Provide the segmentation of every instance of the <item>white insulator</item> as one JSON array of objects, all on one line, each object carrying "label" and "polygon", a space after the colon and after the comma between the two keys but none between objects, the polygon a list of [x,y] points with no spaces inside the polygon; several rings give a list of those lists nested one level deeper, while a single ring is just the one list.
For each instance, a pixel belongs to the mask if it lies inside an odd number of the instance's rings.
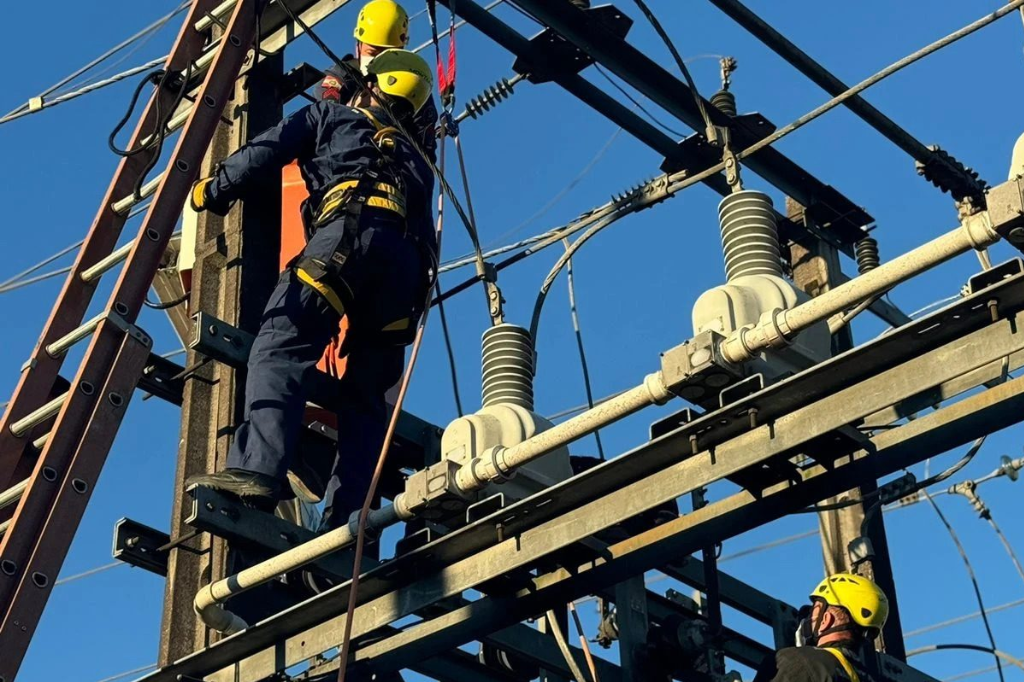
[{"label": "white insulator", "polygon": [[783,273],[775,213],[771,199],[765,194],[751,189],[730,194],[719,203],[719,214],[727,280],[732,281],[739,277],[751,275],[773,275],[781,277]]},{"label": "white insulator", "polygon": [[482,403],[484,407],[502,404],[517,405],[532,411],[534,407],[533,385],[534,369],[534,355],[532,341],[528,330],[513,324],[501,324],[490,328],[484,332],[482,342]]}]

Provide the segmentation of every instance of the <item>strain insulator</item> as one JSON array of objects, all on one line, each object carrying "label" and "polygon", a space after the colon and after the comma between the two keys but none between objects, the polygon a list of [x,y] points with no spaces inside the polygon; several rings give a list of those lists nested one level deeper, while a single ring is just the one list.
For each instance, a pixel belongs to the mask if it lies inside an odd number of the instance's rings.
[{"label": "strain insulator", "polygon": [[866,236],[856,242],[854,246],[858,270],[859,274],[864,274],[880,266],[880,257],[878,244],[877,240],[870,236]]},{"label": "strain insulator", "polygon": [[711,104],[724,113],[731,117],[735,117],[737,114],[736,96],[730,91],[724,89],[715,93],[710,100]]},{"label": "strain insulator", "polygon": [[503,78],[486,89],[479,95],[468,100],[465,113],[475,119],[482,115],[501,102],[514,94],[514,83],[507,79]]}]

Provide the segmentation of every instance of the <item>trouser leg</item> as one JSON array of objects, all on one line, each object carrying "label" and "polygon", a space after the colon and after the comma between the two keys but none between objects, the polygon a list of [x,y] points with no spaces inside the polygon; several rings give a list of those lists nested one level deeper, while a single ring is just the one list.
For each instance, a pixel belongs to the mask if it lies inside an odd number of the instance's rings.
[{"label": "trouser leg", "polygon": [[385,401],[385,392],[400,379],[404,362],[404,348],[398,347],[360,349],[350,353],[342,380],[342,394],[338,412],[338,453],[325,496],[326,504],[323,524],[327,528],[335,528],[345,523],[351,514],[362,507],[383,444],[390,414]]},{"label": "trouser leg", "polygon": [[249,358],[245,397],[244,420],[237,430],[229,452],[227,466],[253,471],[283,479],[294,452],[302,424],[302,417],[306,402],[305,386],[331,337],[337,332],[340,316],[321,296],[297,279],[289,269],[281,277],[268,303]]}]

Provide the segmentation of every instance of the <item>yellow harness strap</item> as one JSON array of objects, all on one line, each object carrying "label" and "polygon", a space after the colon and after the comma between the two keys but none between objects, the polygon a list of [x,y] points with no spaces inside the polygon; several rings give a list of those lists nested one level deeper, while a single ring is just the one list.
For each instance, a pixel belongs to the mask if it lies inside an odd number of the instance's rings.
[{"label": "yellow harness strap", "polygon": [[827,647],[818,647],[827,652],[836,658],[846,673],[850,681],[851,682],[860,682],[859,676],[853,666],[843,652],[835,648]]},{"label": "yellow harness strap", "polygon": [[[394,185],[382,182],[377,182],[372,186],[375,194],[368,197],[366,201],[367,206],[386,209],[405,217],[406,213],[405,200]],[[324,215],[334,210],[349,197],[345,191],[355,188],[358,183],[355,179],[339,183],[331,188],[325,195],[318,212],[318,216]]]}]

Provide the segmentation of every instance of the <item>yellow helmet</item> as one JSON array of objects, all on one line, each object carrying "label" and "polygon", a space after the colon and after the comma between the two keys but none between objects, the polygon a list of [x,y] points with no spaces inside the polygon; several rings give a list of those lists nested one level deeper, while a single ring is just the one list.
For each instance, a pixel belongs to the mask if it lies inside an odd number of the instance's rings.
[{"label": "yellow helmet", "polygon": [[829,605],[843,608],[848,612],[855,623],[867,629],[881,630],[889,615],[889,604],[886,596],[876,583],[859,575],[847,573],[839,573],[830,576],[821,582],[810,596],[811,600],[820,600]]},{"label": "yellow helmet", "polygon": [[398,49],[388,49],[373,58],[368,66],[367,75],[376,76],[379,89],[386,94],[406,100],[412,105],[414,113],[419,111],[430,97],[432,86],[432,78],[430,68],[422,58],[410,51]]},{"label": "yellow helmet", "polygon": [[353,36],[359,41],[372,46],[391,48],[404,48],[408,41],[408,30],[409,20],[406,11],[398,4],[392,0],[371,0],[360,10]]}]

